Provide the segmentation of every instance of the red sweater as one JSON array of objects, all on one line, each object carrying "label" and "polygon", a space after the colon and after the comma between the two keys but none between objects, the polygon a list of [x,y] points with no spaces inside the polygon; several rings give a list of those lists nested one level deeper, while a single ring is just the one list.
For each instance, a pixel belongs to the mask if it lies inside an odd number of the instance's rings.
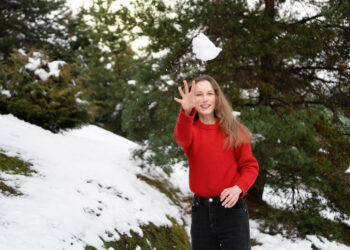
[{"label": "red sweater", "polygon": [[181,104],[180,111],[174,131],[174,136],[176,141],[183,149],[189,161],[189,185],[192,192],[200,196],[218,196],[226,188],[236,185],[243,189],[239,197],[242,198],[248,189],[252,186],[256,179],[258,174],[259,168],[257,160],[253,157],[250,142],[244,143],[240,146],[229,150],[223,148],[225,138],[217,119],[216,124],[204,124],[199,119],[193,122],[196,109],[193,108],[190,115],[186,115]]}]

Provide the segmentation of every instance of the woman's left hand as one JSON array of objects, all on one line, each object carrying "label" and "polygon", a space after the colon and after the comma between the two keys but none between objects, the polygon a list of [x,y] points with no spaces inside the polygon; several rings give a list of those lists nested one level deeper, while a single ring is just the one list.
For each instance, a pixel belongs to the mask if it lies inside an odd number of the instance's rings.
[{"label": "woman's left hand", "polygon": [[[235,186],[228,188],[224,189],[220,195],[220,201],[222,202],[222,206],[224,206],[227,208],[229,208],[235,205],[238,199],[240,194],[242,191],[240,187],[236,185]],[[225,200],[224,201],[224,202],[221,201]],[[226,200],[225,198],[226,196]]]}]

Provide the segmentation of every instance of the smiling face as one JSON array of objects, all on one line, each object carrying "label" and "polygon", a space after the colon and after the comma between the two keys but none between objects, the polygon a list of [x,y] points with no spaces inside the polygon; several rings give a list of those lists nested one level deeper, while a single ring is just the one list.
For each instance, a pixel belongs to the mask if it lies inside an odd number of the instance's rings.
[{"label": "smiling face", "polygon": [[194,96],[195,94],[195,107],[199,114],[205,116],[214,116],[214,114],[216,98],[215,92],[210,82],[206,80],[196,82]]}]

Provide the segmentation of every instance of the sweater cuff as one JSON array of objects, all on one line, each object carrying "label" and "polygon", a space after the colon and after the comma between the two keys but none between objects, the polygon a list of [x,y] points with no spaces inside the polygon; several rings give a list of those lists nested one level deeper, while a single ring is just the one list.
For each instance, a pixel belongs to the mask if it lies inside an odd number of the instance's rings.
[{"label": "sweater cuff", "polygon": [[190,113],[190,115],[187,115],[184,110],[181,104],[180,109],[180,118],[181,116],[182,120],[185,120],[189,122],[193,122],[193,118],[194,118],[196,112],[196,108],[194,106],[192,109]]},{"label": "sweater cuff", "polygon": [[242,192],[239,197],[242,198],[245,194],[248,191],[255,181],[257,177],[256,175],[256,177],[252,179],[251,178],[249,182],[248,183],[245,179],[244,180],[241,176],[239,180],[234,184],[240,187],[242,191]]},{"label": "sweater cuff", "polygon": [[247,190],[246,190],[242,187],[245,185],[241,185],[243,184],[238,181],[239,182],[234,185],[237,185],[242,191],[239,196],[239,198],[243,198]]}]

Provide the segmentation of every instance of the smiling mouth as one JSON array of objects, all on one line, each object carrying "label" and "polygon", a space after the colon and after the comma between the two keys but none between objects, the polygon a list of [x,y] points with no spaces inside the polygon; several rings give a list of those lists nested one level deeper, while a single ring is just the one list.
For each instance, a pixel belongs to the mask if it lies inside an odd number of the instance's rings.
[{"label": "smiling mouth", "polygon": [[200,107],[204,109],[206,109],[210,107],[212,105],[201,105]]}]

